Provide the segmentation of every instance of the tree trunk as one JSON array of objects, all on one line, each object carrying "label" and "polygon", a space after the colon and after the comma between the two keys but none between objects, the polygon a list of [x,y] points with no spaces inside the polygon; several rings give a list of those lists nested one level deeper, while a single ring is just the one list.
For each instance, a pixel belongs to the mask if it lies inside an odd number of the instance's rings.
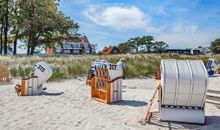
[{"label": "tree trunk", "polygon": [[[32,48],[34,47],[32,47],[34,43],[34,32],[31,31],[29,34],[29,36],[27,48],[27,54],[28,56],[31,55],[32,52]],[[31,27],[32,29],[32,26]]]},{"label": "tree trunk", "polygon": [[32,38],[31,50],[30,55],[33,56],[36,44],[36,39],[34,38]]},{"label": "tree trunk", "polygon": [[34,43],[31,47],[31,50],[30,55],[33,56],[34,55],[35,45]]},{"label": "tree trunk", "polygon": [[36,47],[39,36],[36,36],[36,34],[32,33],[31,43],[30,47],[31,47],[30,55],[34,56],[32,55],[34,55],[35,47]]},{"label": "tree trunk", "polygon": [[8,12],[9,14],[8,10],[9,12],[8,7],[8,3],[9,5],[8,0],[6,0],[6,8],[5,21],[4,35],[4,55],[7,55],[7,48],[8,34],[8,25],[9,27],[8,20]]},{"label": "tree trunk", "polygon": [[4,18],[3,16],[1,20],[2,26],[0,32],[0,54],[2,54],[3,48],[3,40],[2,35],[3,37],[2,33],[3,35],[4,22]]},{"label": "tree trunk", "polygon": [[31,55],[30,54],[30,47],[28,42],[27,51],[27,56]]},{"label": "tree trunk", "polygon": [[147,53],[150,53],[151,51],[151,47],[149,46],[145,47],[147,48]]},{"label": "tree trunk", "polygon": [[14,46],[13,55],[17,55],[17,43],[18,35],[19,31],[17,30],[16,30],[14,42]]},{"label": "tree trunk", "polygon": [[31,40],[31,36],[29,36],[27,48],[27,56],[31,55],[30,54],[30,48],[31,42],[30,44]]},{"label": "tree trunk", "polygon": [[64,51],[63,42],[60,41],[59,43],[61,48],[61,53],[59,54],[64,54]]}]

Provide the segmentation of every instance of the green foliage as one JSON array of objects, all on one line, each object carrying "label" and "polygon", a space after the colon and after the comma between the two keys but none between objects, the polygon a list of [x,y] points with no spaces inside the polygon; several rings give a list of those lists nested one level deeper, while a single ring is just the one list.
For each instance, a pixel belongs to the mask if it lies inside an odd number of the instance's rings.
[{"label": "green foliage", "polygon": [[[57,43],[64,37],[71,37],[75,38],[79,27],[79,25],[73,21],[68,17],[64,16],[64,14],[58,10],[58,4],[59,0],[0,0],[0,25],[4,27],[4,29],[0,31],[0,41],[2,45],[2,40],[3,32],[9,37],[13,37],[14,48],[15,48],[14,54],[16,54],[17,39],[23,40],[26,44],[28,49],[27,52],[28,55],[33,55],[36,46],[50,47],[54,47],[56,42]],[[7,42],[3,42],[5,43],[4,48],[7,47]],[[9,29],[11,33],[7,33]],[[8,41],[7,37],[4,41]]]},{"label": "green foliage", "polygon": [[141,53],[139,52],[145,53],[149,53],[153,52],[156,53],[160,53],[164,52],[164,51],[168,46],[169,45],[162,41],[154,41],[154,40],[153,36],[144,36],[142,37],[130,38],[127,42],[123,43],[120,43],[118,46],[119,49],[124,53],[129,53],[133,50],[135,50],[135,53]]},{"label": "green foliage", "polygon": [[145,46],[146,50],[147,48],[146,52],[149,53],[150,53],[155,44],[153,41],[155,39],[151,36],[142,36],[144,37],[140,38],[141,45]]},{"label": "green foliage", "polygon": [[12,76],[19,76],[23,77],[28,75],[33,68],[31,65],[21,65],[13,64],[15,65],[11,65],[10,68],[10,72]]},{"label": "green foliage", "polygon": [[53,72],[53,74],[50,80],[54,80],[67,79],[69,78],[69,74],[66,66],[62,65],[54,65],[52,66]]},{"label": "green foliage", "polygon": [[220,54],[220,38],[217,39],[212,42],[211,43],[210,49],[212,50],[214,54]]},{"label": "green foliage", "polygon": [[118,46],[118,47],[123,54],[124,54],[131,51],[131,48],[129,44],[125,43],[120,43]]},{"label": "green foliage", "polygon": [[56,0],[20,0],[19,4],[19,9],[18,13],[23,15],[21,16],[24,16],[20,20],[20,24],[19,26],[22,31],[21,33],[28,42],[28,50],[27,54],[29,54],[33,55],[34,50],[36,46],[40,46],[42,45],[46,47],[53,47],[54,44],[64,37],[68,36],[70,37],[76,33],[78,28],[79,28],[78,24],[71,20],[70,19],[69,17],[65,17],[63,13],[59,11],[57,7]]},{"label": "green foliage", "polygon": [[18,76],[18,71],[16,66],[12,66],[11,65],[10,70],[11,75],[15,77],[16,76]]},{"label": "green foliage", "polygon": [[162,41],[155,41],[157,42],[153,43],[154,47],[153,45],[153,49],[155,53],[160,53],[164,52],[164,49],[165,51],[167,47],[168,49],[169,45]]}]

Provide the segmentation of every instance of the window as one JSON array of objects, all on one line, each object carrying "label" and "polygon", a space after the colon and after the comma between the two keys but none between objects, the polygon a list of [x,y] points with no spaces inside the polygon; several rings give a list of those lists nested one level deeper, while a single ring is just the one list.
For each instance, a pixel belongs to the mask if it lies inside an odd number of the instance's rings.
[{"label": "window", "polygon": [[80,43],[73,43],[72,46],[74,48],[81,48],[81,47]]}]

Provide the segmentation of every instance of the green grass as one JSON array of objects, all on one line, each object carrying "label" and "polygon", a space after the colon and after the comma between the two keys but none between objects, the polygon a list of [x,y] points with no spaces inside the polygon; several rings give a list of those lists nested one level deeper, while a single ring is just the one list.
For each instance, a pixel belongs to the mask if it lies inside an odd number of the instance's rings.
[{"label": "green grass", "polygon": [[68,79],[79,76],[86,76],[87,72],[90,68],[91,66],[91,62],[95,60],[96,59],[105,59],[112,63],[116,63],[120,58],[125,57],[127,58],[125,72],[126,77],[129,78],[141,78],[150,76],[159,68],[161,59],[198,59],[203,60],[206,65],[207,62],[209,57],[216,59],[220,64],[220,55],[215,55],[207,56],[203,55],[191,56],[187,55],[167,54],[137,54],[135,55],[129,54],[125,55],[121,55],[99,56],[89,56],[85,55],[79,56],[72,56],[50,57],[39,57],[35,56],[33,57],[20,57],[0,56],[0,63],[8,66],[10,70],[12,76],[17,77],[22,77],[29,74],[31,70],[34,63],[41,61],[45,61],[50,64],[53,70],[53,74],[51,78],[50,77],[50,81]]}]

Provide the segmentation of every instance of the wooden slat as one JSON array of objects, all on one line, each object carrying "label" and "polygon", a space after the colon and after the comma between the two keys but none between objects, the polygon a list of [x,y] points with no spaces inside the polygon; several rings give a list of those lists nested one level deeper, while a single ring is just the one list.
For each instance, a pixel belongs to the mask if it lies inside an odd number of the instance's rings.
[{"label": "wooden slat", "polygon": [[99,92],[107,93],[107,90],[101,89],[95,89]]},{"label": "wooden slat", "polygon": [[106,98],[107,103],[110,103],[110,99],[112,98],[110,98],[111,92],[111,83],[107,83],[107,100]]},{"label": "wooden slat", "polygon": [[21,89],[21,96],[25,96],[25,80],[22,80]]},{"label": "wooden slat", "polygon": [[92,78],[91,81],[91,96],[94,97],[95,97],[95,78]]},{"label": "wooden slat", "polygon": [[144,122],[149,122],[150,121],[151,111],[152,106],[155,100],[155,98],[160,89],[160,86],[158,86],[155,91],[151,99],[150,98],[150,103],[148,105],[147,110],[144,116]]},{"label": "wooden slat", "polygon": [[99,98],[94,97],[91,99],[93,99],[100,102],[105,103],[107,104],[106,100],[103,100]]},{"label": "wooden slat", "polygon": [[91,92],[92,99],[94,99],[101,102],[106,103],[110,103],[110,91],[109,91],[111,86],[108,87],[109,83],[108,83],[109,81],[108,76],[109,78],[108,70],[107,68],[103,68],[97,67],[96,70],[96,76],[94,78],[94,83],[90,83],[95,85],[94,86],[92,85],[91,84],[92,88],[92,94]]}]

